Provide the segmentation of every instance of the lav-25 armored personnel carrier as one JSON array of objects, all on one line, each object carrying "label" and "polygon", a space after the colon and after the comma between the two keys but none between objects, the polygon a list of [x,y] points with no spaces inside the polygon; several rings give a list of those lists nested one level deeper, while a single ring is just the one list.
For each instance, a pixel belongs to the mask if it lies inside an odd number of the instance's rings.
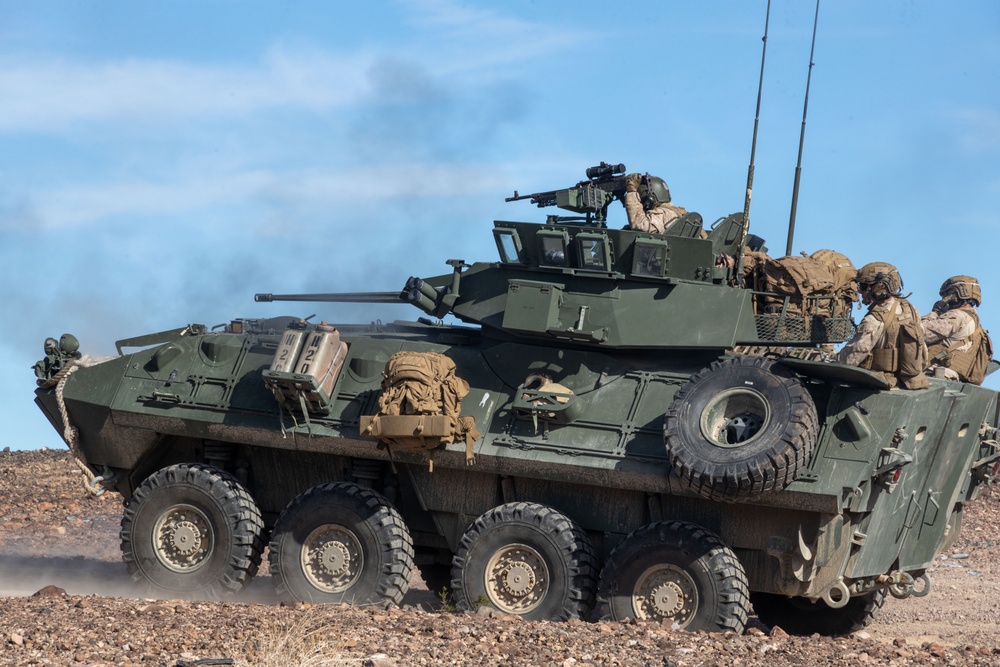
[{"label": "lav-25 armored personnel carrier", "polygon": [[[486,604],[533,620],[599,616],[667,621],[688,629],[743,631],[752,605],[762,620],[795,632],[844,633],[866,625],[886,598],[929,593],[928,565],[959,531],[963,505],[997,472],[997,393],[981,387],[933,379],[925,391],[890,390],[879,374],[823,360],[820,345],[841,342],[852,333],[850,293],[766,294],[751,279],[750,258],[761,258],[762,240],[747,233],[740,212],[704,228],[700,216],[688,213],[666,236],[608,227],[607,208],[622,191],[624,165],[600,165],[574,187],[522,197],[574,213],[539,223],[497,221],[493,228],[499,262],[447,261],[452,270],[436,278],[410,279],[399,293],[257,296],[257,300],[409,302],[431,317],[385,324],[309,324],[293,317],[238,319],[212,330],[199,325],[118,341],[119,357],[93,364],[79,358],[70,336],[40,364],[36,402],[71,447],[95,492],[113,488],[126,499],[120,539],[131,577],[159,594],[225,596],[241,591],[256,573],[268,539],[272,579],[281,598],[373,604],[400,603],[415,567],[433,587],[445,585],[460,608]],[[411,369],[438,376],[414,388],[397,365],[398,352],[439,353],[410,356]],[[417,408],[419,388],[435,391],[437,409]],[[410,392],[409,402],[385,400],[391,392]]]}]

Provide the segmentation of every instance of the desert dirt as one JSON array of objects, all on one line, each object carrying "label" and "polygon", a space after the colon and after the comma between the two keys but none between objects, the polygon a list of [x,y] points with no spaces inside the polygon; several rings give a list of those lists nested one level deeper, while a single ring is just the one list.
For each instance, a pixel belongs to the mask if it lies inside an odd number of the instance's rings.
[{"label": "desert dirt", "polygon": [[416,577],[400,608],[376,609],[276,603],[265,571],[235,600],[223,602],[145,599],[130,583],[117,546],[122,497],[110,492],[94,498],[85,489],[67,451],[0,451],[0,665],[355,665],[382,667],[412,665],[623,665],[693,666],[880,665],[1000,665],[1000,598],[998,594],[1000,491],[990,488],[966,507],[965,524],[956,543],[928,570],[934,587],[926,598],[889,599],[871,626],[848,637],[795,637],[751,619],[745,635],[689,633],[647,623],[587,622],[530,622],[481,608],[476,614],[450,611]]}]

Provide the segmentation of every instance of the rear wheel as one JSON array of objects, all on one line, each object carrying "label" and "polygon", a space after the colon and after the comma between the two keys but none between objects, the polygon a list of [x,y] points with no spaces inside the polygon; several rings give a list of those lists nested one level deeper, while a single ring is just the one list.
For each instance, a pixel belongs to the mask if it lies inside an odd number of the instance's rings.
[{"label": "rear wheel", "polygon": [[729,500],[766,491],[783,489],[808,462],[815,446],[819,425],[815,404],[802,382],[789,370],[763,357],[743,355],[717,361],[695,375],[676,394],[665,415],[664,440],[670,462],[681,477],[699,494],[710,499]]},{"label": "rear wheel", "polygon": [[845,606],[840,608],[832,608],[822,601],[813,601],[799,597],[789,597],[767,593],[755,593],[751,595],[751,601],[760,621],[771,627],[778,626],[790,634],[805,635],[816,633],[827,636],[844,635],[863,629],[871,623],[882,607],[886,598],[886,591],[880,590],[864,595],[851,597]]},{"label": "rear wheel", "polygon": [[384,497],[372,490],[352,483],[328,483],[311,488],[294,499],[280,515],[272,533],[269,560],[275,591],[280,599],[319,603],[347,603],[361,605],[399,604],[408,589],[408,583],[414,567],[412,539],[401,517]]},{"label": "rear wheel", "polygon": [[593,547],[586,535],[573,521],[556,510],[537,504],[518,502],[500,506],[480,516],[464,535],[453,561],[452,576],[452,596],[460,609],[473,609],[487,603],[501,611],[532,620],[565,620],[586,616],[593,607],[597,573]]},{"label": "rear wheel", "polygon": [[123,515],[120,534],[122,554],[131,578],[156,595],[209,597],[214,599],[228,597],[242,590],[257,572],[263,549],[263,524],[259,510],[247,491],[229,473],[201,464],[179,464],[157,471],[141,484],[126,505]]},{"label": "rear wheel", "polygon": [[615,548],[601,574],[599,596],[606,609],[601,609],[615,620],[633,619],[671,623],[682,630],[743,633],[749,612],[748,584],[745,571],[733,552],[718,537],[697,525],[677,521],[650,524],[635,531]]}]

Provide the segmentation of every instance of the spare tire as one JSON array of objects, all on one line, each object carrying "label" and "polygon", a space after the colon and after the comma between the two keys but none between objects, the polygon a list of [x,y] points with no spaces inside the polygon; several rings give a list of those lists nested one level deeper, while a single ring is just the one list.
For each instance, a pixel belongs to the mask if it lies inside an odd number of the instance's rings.
[{"label": "spare tire", "polygon": [[766,491],[784,489],[808,462],[815,447],[819,426],[815,404],[802,381],[789,370],[764,357],[743,355],[717,361],[693,376],[676,394],[665,415],[664,436],[667,455],[675,471],[700,495],[714,500],[730,500]]}]

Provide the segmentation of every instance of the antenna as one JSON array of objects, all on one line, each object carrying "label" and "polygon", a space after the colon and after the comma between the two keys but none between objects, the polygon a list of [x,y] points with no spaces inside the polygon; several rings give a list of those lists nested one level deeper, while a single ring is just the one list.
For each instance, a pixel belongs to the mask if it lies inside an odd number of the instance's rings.
[{"label": "antenna", "polygon": [[797,204],[800,181],[803,148],[806,125],[806,119],[808,104],[808,97],[811,80],[811,72],[814,65],[813,59],[818,21],[819,0],[816,0],[816,6],[807,80],[802,121],[798,151],[798,157],[794,181],[790,217],[785,255],[791,255]]},{"label": "antenna", "polygon": [[[768,0],[765,19],[761,63],[752,142],[748,173],[742,226],[739,247],[744,245],[749,229],[749,216],[753,182],[755,153],[758,131],[766,50],[771,2]],[[738,284],[742,286],[743,253],[737,259],[736,273]]]}]

